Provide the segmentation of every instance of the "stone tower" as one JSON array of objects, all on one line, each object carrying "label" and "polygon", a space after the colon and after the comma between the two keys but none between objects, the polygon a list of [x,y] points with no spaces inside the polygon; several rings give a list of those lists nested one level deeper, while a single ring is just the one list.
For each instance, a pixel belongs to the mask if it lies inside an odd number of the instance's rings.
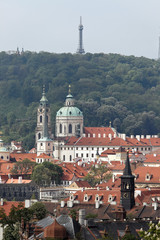
[{"label": "stone tower", "polygon": [[44,129],[43,129],[44,127],[45,115],[46,113],[46,118],[48,131],[49,137],[53,136],[51,134],[51,118],[50,109],[47,98],[46,97],[45,91],[45,87],[43,87],[42,98],[41,98],[39,106],[37,110],[37,125],[35,134],[36,136],[36,145],[38,140],[38,139],[42,138],[43,133]]},{"label": "stone tower", "polygon": [[127,157],[125,165],[125,168],[123,174],[120,178],[121,178],[121,194],[122,206],[126,209],[124,210],[129,210],[135,205],[134,190],[135,192],[134,178],[135,178],[132,174],[129,159],[129,154],[127,151]]},{"label": "stone tower", "polygon": [[82,21],[82,17],[80,17],[79,33],[79,45],[77,51],[78,54],[82,54],[85,53],[83,46],[83,28]]},{"label": "stone tower", "polygon": [[71,87],[69,84],[69,91],[67,96],[66,97],[65,103],[64,107],[60,108],[56,115],[56,137],[77,136],[78,137],[80,137],[83,133],[83,113],[76,107],[74,103],[74,99],[72,95],[71,94]]}]

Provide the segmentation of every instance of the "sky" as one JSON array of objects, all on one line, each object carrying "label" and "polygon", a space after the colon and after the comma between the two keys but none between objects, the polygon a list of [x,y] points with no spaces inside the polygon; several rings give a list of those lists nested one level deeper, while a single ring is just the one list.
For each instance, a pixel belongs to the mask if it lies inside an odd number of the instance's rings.
[{"label": "sky", "polygon": [[0,51],[16,50],[17,48],[37,52],[44,51],[58,53],[75,53],[78,47],[78,28],[80,20],[80,16],[82,16],[82,23],[84,27],[83,32],[83,44],[85,52],[96,53],[116,53],[126,55],[142,56],[157,59],[158,53],[160,30],[160,0],[74,0],[0,0]]}]

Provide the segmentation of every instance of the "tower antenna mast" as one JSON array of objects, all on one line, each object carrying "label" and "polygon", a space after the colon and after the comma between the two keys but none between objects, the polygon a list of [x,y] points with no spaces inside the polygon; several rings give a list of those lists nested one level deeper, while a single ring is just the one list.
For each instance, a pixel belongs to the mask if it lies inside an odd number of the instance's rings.
[{"label": "tower antenna mast", "polygon": [[79,45],[77,51],[78,54],[82,54],[85,53],[83,46],[83,28],[82,21],[82,17],[80,17],[79,33]]}]

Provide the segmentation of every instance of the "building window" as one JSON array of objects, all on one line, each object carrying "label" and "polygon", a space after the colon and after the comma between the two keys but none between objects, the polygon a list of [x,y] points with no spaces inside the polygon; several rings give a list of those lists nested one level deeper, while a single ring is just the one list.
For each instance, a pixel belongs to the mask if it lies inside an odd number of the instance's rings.
[{"label": "building window", "polygon": [[73,125],[69,124],[69,133],[72,133],[72,126]]},{"label": "building window", "polygon": [[62,133],[62,124],[60,124],[60,133]]},{"label": "building window", "polygon": [[38,134],[38,139],[42,138],[41,137],[41,133]]},{"label": "building window", "polygon": [[92,157],[94,157],[94,154],[92,154]]},{"label": "building window", "polygon": [[3,159],[3,156],[1,156],[1,159]]},{"label": "building window", "polygon": [[93,150],[94,150],[93,146],[92,149]]},{"label": "building window", "polygon": [[78,147],[76,147],[76,150],[78,150]]},{"label": "building window", "polygon": [[65,161],[65,155],[63,155],[63,161]]},{"label": "building window", "polygon": [[40,123],[42,123],[42,116],[40,116]]},{"label": "building window", "polygon": [[41,146],[43,146],[43,143],[41,143]]},{"label": "building window", "polygon": [[143,148],[140,149],[143,151]]},{"label": "building window", "polygon": [[72,156],[70,154],[70,161],[72,161]]},{"label": "building window", "polygon": [[88,157],[88,153],[87,152],[86,157]]},{"label": "building window", "polygon": [[76,157],[78,157],[78,153],[76,153]]},{"label": "building window", "polygon": [[50,143],[48,143],[48,146],[50,146]]},{"label": "building window", "polygon": [[81,157],[83,157],[83,153],[81,153]]},{"label": "building window", "polygon": [[86,150],[88,150],[88,147],[86,147]]}]

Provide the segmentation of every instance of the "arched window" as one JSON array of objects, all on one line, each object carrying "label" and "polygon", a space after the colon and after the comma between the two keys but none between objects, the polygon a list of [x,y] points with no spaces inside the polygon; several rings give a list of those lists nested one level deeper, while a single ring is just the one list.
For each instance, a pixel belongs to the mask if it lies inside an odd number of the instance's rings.
[{"label": "arched window", "polygon": [[72,126],[73,125],[69,124],[69,133],[72,133]]},{"label": "arched window", "polygon": [[40,116],[40,123],[42,123],[42,116]]},{"label": "arched window", "polygon": [[62,133],[62,124],[60,124],[60,133]]},{"label": "arched window", "polygon": [[42,138],[41,137],[41,133],[38,134],[38,139]]}]

